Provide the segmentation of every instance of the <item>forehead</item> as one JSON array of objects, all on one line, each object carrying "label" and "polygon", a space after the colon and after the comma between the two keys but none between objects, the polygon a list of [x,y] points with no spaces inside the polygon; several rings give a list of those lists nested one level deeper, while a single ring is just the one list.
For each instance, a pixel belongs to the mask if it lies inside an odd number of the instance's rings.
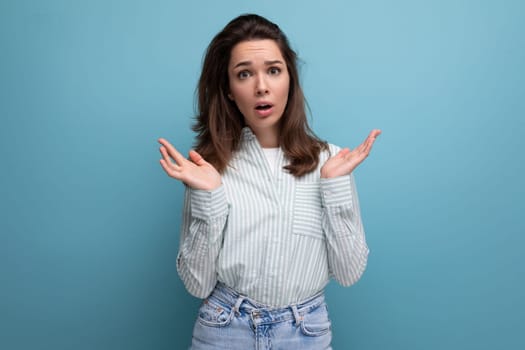
[{"label": "forehead", "polygon": [[280,60],[284,62],[283,56],[279,47],[275,41],[270,39],[262,39],[260,40],[255,40],[243,41],[237,44],[232,48],[230,62],[230,66],[243,61],[272,60]]}]

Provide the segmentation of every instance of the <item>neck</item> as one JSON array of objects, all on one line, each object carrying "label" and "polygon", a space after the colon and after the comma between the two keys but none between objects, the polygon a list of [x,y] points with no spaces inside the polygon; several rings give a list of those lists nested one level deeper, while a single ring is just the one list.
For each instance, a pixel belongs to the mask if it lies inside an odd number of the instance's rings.
[{"label": "neck", "polygon": [[279,142],[277,138],[278,137],[260,137],[256,135],[257,139],[260,144],[262,148],[275,148],[279,147]]},{"label": "neck", "polygon": [[266,148],[274,148],[279,147],[279,128],[277,127],[275,128],[260,130],[256,130],[252,129],[261,147]]},{"label": "neck", "polygon": [[257,132],[256,137],[261,147],[266,148],[274,148],[279,147],[279,139],[278,134],[272,133],[258,133]]}]

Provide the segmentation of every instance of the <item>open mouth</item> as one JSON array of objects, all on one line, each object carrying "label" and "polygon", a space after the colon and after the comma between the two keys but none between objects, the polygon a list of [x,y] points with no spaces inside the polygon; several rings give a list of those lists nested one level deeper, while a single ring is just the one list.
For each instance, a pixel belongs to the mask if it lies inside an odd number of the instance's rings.
[{"label": "open mouth", "polygon": [[262,111],[270,109],[273,106],[269,104],[264,104],[256,106],[255,110],[260,110]]}]

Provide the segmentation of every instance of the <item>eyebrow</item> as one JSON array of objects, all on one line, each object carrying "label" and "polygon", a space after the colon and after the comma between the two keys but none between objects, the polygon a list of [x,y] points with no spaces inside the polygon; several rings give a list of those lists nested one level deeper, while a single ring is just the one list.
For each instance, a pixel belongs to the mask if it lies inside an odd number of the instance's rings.
[{"label": "eyebrow", "polygon": [[[233,69],[243,66],[248,66],[252,65],[252,62],[250,61],[241,61],[234,66]],[[279,64],[284,65],[284,63],[280,60],[268,60],[270,61],[265,61],[264,64],[268,66],[271,65]]]}]

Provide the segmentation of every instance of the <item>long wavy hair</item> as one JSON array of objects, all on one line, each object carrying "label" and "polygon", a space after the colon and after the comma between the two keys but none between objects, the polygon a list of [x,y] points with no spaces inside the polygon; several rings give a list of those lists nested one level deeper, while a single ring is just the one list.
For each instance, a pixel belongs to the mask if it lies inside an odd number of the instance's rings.
[{"label": "long wavy hair", "polygon": [[300,177],[316,169],[319,163],[319,155],[321,150],[327,149],[327,144],[316,136],[309,126],[307,120],[304,95],[300,85],[297,64],[297,55],[291,48],[287,38],[277,25],[262,17],[254,14],[248,14],[237,17],[230,22],[213,39],[207,49],[197,89],[198,97],[198,112],[193,129],[197,134],[195,149],[222,174],[224,172],[233,154],[239,148],[242,128],[246,125],[243,116],[234,102],[228,98],[229,86],[228,67],[232,50],[238,43],[251,40],[270,39],[277,44],[286,63],[290,80],[287,104],[280,122],[280,135],[279,144],[289,162],[284,168],[296,177]]}]

